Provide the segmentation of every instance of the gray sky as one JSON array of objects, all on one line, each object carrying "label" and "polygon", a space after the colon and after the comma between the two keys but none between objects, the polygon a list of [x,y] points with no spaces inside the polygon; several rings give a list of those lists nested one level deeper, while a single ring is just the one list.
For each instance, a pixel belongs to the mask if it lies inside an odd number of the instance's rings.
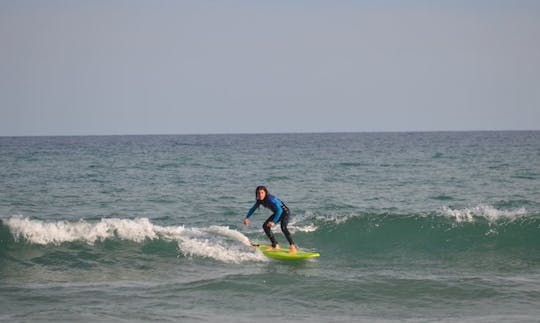
[{"label": "gray sky", "polygon": [[314,0],[188,1],[99,1],[30,1],[0,0],[0,135],[150,134],[368,131],[494,130],[540,129],[540,1],[513,0],[427,1],[318,1]]}]

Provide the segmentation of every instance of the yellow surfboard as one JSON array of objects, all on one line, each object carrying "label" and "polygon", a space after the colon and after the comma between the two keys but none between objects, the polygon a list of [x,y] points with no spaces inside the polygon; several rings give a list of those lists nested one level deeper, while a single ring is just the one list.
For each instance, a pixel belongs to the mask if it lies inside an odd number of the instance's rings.
[{"label": "yellow surfboard", "polygon": [[270,245],[254,244],[252,245],[259,249],[266,256],[273,259],[284,260],[304,260],[321,256],[318,252],[313,252],[298,250],[295,254],[290,253],[288,248],[284,248],[277,250],[272,250]]}]

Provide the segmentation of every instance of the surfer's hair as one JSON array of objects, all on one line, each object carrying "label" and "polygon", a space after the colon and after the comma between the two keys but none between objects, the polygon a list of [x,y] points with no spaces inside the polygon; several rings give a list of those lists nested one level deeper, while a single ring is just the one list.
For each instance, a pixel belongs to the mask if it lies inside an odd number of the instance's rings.
[{"label": "surfer's hair", "polygon": [[257,200],[257,194],[259,190],[263,190],[266,193],[265,196],[269,196],[267,195],[269,194],[267,188],[264,186],[258,186],[255,191],[255,197]]}]

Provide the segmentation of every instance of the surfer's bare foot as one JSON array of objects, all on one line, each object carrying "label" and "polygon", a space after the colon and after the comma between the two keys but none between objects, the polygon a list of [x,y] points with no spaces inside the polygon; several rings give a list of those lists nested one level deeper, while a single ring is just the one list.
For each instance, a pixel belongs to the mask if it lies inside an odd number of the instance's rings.
[{"label": "surfer's bare foot", "polygon": [[290,254],[296,254],[297,250],[296,246],[294,244],[289,246],[291,247],[290,248],[289,247],[290,251],[289,250]]},{"label": "surfer's bare foot", "polygon": [[280,246],[278,245],[274,246],[276,247],[271,247],[270,250],[275,250],[273,251],[278,250],[280,249]]}]

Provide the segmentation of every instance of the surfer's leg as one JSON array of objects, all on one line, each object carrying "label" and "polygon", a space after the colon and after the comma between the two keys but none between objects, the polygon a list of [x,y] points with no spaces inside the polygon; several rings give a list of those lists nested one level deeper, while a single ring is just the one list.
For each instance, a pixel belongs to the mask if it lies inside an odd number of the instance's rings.
[{"label": "surfer's leg", "polygon": [[282,216],[281,223],[281,229],[283,233],[288,241],[290,245],[290,253],[295,255],[297,251],[296,246],[288,229],[289,213],[287,212]]},{"label": "surfer's leg", "polygon": [[270,227],[268,227],[268,223],[273,219],[273,215],[272,214],[263,224],[263,229],[265,233],[270,240],[273,248],[276,248],[277,244],[278,244],[272,231]]},{"label": "surfer's leg", "polygon": [[286,238],[290,245],[295,245],[295,244],[289,231],[287,225],[288,227],[289,217],[289,213],[287,212],[285,213],[284,213],[281,219],[281,229]]}]

